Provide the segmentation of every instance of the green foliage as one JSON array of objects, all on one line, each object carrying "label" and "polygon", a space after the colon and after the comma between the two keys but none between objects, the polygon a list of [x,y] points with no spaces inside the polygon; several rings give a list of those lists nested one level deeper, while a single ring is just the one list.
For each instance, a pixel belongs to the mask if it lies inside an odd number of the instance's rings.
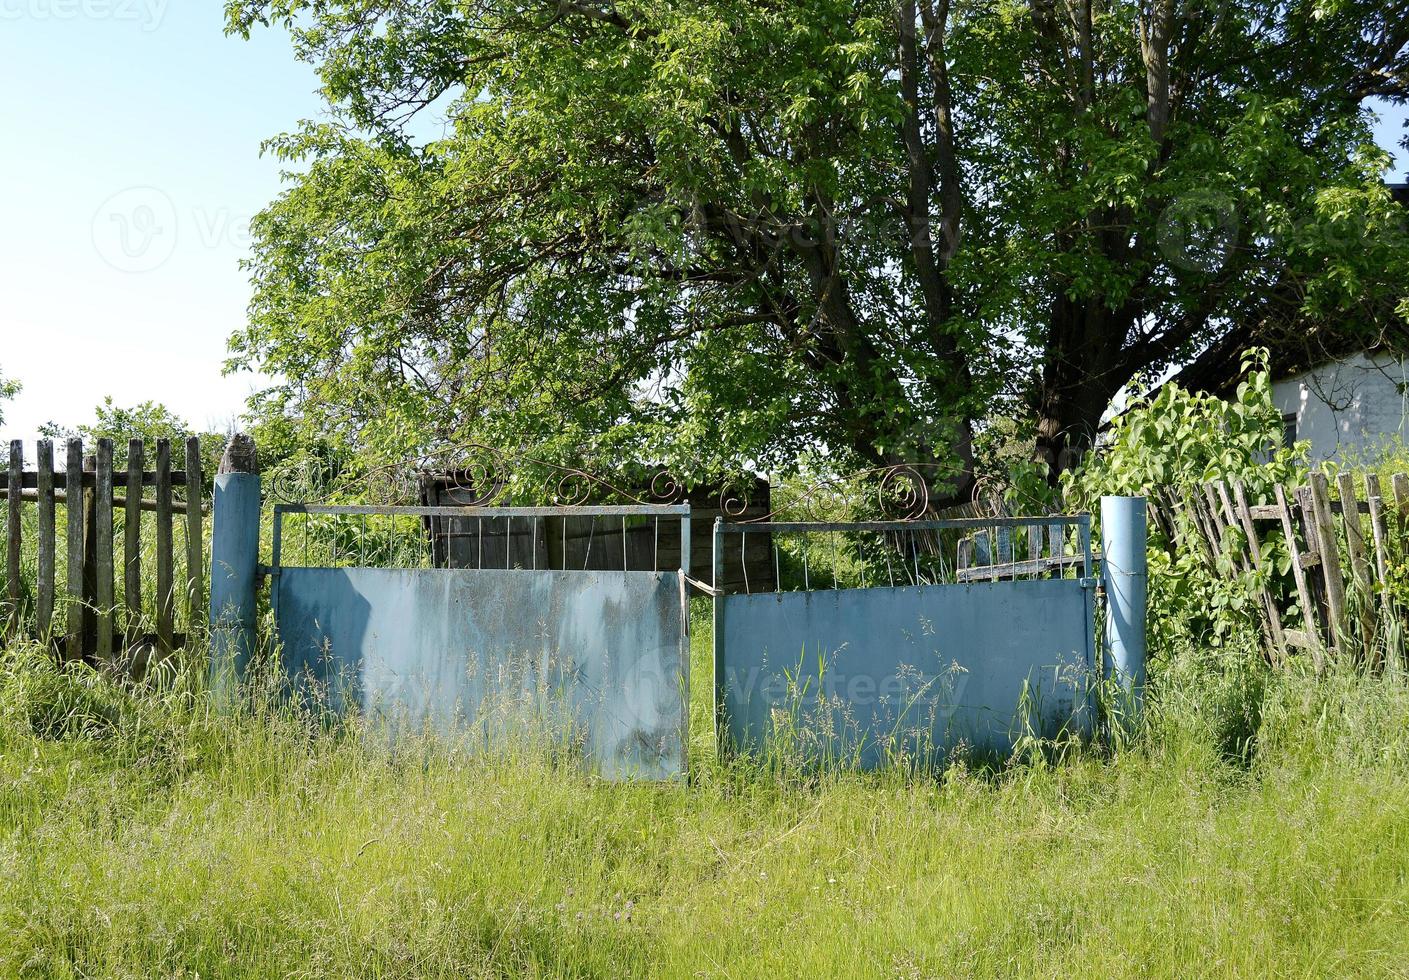
[{"label": "green foliage", "polygon": [[1242,480],[1252,495],[1262,497],[1277,484],[1296,484],[1306,465],[1305,448],[1284,446],[1281,415],[1272,399],[1272,383],[1266,350],[1253,350],[1244,355],[1241,380],[1232,398],[1187,392],[1175,385],[1163,385],[1149,398],[1137,397],[1113,420],[1099,450],[1064,480],[1069,503],[1093,508],[1101,495],[1149,495],[1165,490],[1186,491],[1213,480]]},{"label": "green foliage", "polygon": [[0,424],[4,423],[4,402],[11,399],[21,391],[21,386],[17,381],[7,378],[2,374],[0,374]]},{"label": "green foliage", "polygon": [[[1068,506],[1097,511],[1101,495],[1145,496],[1167,494],[1184,501],[1210,481],[1241,481],[1252,504],[1273,502],[1273,487],[1300,485],[1306,469],[1305,447],[1284,447],[1281,415],[1272,400],[1272,384],[1265,351],[1251,351],[1243,361],[1244,375],[1232,400],[1188,392],[1167,384],[1149,398],[1138,398],[1112,422],[1105,442],[1081,467],[1063,479]],[[1243,546],[1235,534],[1213,568],[1196,542],[1201,536],[1186,507],[1175,540],[1168,540],[1161,526],[1152,525],[1149,562],[1153,648],[1166,650],[1185,645],[1224,647],[1236,636],[1258,629],[1254,596],[1264,574],[1287,579],[1291,560],[1276,530],[1265,543],[1265,570],[1241,572],[1235,565],[1230,552]]]},{"label": "green foliage", "polygon": [[[60,439],[72,437],[82,438],[90,447],[100,439],[113,440],[115,466],[120,468],[126,465],[129,440],[140,439],[147,443],[147,466],[152,466],[153,443],[161,439],[171,440],[174,466],[183,466],[185,440],[194,433],[193,427],[165,406],[149,400],[129,408],[117,406],[110,395],[95,410],[95,420],[70,429],[53,422],[41,427],[41,434],[46,437]],[[208,475],[215,473],[228,436],[221,433],[208,432],[199,434],[203,471]]]},{"label": "green foliage", "polygon": [[1032,419],[1005,415],[988,418],[977,432],[975,438],[978,484],[976,499],[988,500],[996,496],[1000,498],[1010,513],[1016,515],[1035,515],[1059,512],[1061,505],[1058,491],[1052,486],[1047,468],[1035,459],[1033,449],[1035,433]]},{"label": "green foliage", "polygon": [[[658,2],[496,4],[482,0],[227,0],[228,29],[244,37],[265,24],[289,30],[297,56],[319,71],[329,114],[267,144],[295,172],[286,191],[254,221],[251,322],[232,341],[232,363],[280,380],[254,404],[260,417],[289,435],[390,458],[467,440],[528,447],[588,465],[627,457],[670,465],[685,475],[731,472],[739,460],[786,471],[813,449],[845,467],[921,460],[957,480],[969,427],[994,411],[1015,417],[1047,413],[1063,439],[1094,430],[1112,395],[1133,378],[1156,374],[1249,324],[1376,332],[1409,282],[1409,240],[1379,179],[1383,168],[1357,88],[1381,71],[1362,66],[1384,43],[1383,8],[1368,4],[1221,5],[1173,4],[1171,36],[1200,42],[1149,45],[1146,8],[1126,0],[1096,10],[1084,45],[1072,19],[1021,2],[940,4],[948,19],[925,23],[937,6],[874,0],[818,3]],[[1178,96],[1165,119],[1149,86],[1163,73]],[[1092,51],[1089,85],[1070,59]]]}]

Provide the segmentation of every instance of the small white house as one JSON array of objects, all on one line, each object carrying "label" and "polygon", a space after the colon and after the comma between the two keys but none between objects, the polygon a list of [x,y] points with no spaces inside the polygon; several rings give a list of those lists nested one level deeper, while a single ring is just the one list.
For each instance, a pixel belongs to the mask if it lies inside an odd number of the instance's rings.
[{"label": "small white house", "polygon": [[1309,441],[1312,461],[1349,458],[1372,454],[1387,443],[1397,441],[1409,442],[1409,357],[1380,348],[1354,353],[1274,382],[1273,398],[1283,416],[1285,442]]},{"label": "small white house", "polygon": [[[1282,413],[1285,442],[1309,441],[1312,461],[1372,455],[1387,443],[1398,441],[1409,443],[1409,358],[1383,346],[1360,350],[1327,350],[1320,364],[1304,371],[1305,359],[1274,383],[1274,400]],[[1409,208],[1409,183],[1389,184],[1392,199]]]}]

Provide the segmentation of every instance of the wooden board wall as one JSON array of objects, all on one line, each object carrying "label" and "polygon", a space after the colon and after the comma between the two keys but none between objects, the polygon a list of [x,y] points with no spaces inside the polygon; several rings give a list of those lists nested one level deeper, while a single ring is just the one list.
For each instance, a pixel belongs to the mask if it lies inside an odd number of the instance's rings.
[{"label": "wooden board wall", "polygon": [[[431,518],[426,521],[434,562],[439,567],[472,568],[568,568],[592,570],[667,570],[680,568],[680,530],[678,518],[626,518],[597,518],[572,517],[529,519]],[[771,535],[732,535],[726,541],[724,584],[731,591],[771,591],[777,586]],[[713,578],[713,524],[721,512],[719,488],[701,488],[668,503],[689,502],[692,507],[690,577],[708,584]],[[432,507],[474,504],[479,495],[455,474],[443,477],[429,476],[421,481],[421,502]],[[770,514],[770,487],[759,479],[743,512],[724,515],[728,521],[760,520]],[[742,548],[738,543],[741,538],[751,538]]]}]

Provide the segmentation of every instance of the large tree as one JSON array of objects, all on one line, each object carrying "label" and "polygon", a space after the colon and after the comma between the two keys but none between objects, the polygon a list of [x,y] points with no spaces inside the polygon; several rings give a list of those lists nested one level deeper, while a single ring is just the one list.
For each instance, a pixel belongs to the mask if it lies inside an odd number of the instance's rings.
[{"label": "large tree", "polygon": [[233,365],[257,367],[282,380],[263,397],[265,416],[379,453],[472,439],[600,458],[648,458],[698,472],[788,465],[810,451],[837,467],[917,464],[937,501],[971,492],[975,428],[996,411],[1026,415],[1054,474],[1089,443],[1114,393],[1221,344],[1249,343],[1271,328],[1313,330],[1354,304],[1358,329],[1375,330],[1402,298],[1406,252],[1368,129],[1367,98],[1404,99],[1409,89],[1409,11],[1374,2],[899,0],[520,0],[230,0],[231,32],[278,23],[322,77],[329,115],[269,144],[296,167],[290,188],[256,220],[251,323],[234,341]]}]

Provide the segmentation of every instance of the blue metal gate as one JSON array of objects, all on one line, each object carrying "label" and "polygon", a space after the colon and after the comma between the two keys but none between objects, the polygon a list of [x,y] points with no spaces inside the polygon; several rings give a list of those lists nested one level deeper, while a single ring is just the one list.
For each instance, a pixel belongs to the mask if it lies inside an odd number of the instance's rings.
[{"label": "blue metal gate", "polygon": [[[619,571],[540,567],[540,557],[550,553],[538,535],[549,518],[586,518],[626,527],[628,522],[679,521],[683,556],[689,556],[689,506],[539,508],[275,506],[272,567],[274,612],[286,671],[300,688],[342,710],[352,708],[388,722],[394,732],[407,727],[480,736],[487,741],[529,733],[573,746],[593,769],[612,778],[675,778],[686,772],[688,673],[688,611],[683,570],[629,568],[625,553]],[[457,527],[496,522],[504,542],[505,568],[303,567],[286,565],[286,516],[333,518],[384,516],[452,521]],[[515,531],[533,537],[527,548],[513,548]]]},{"label": "blue metal gate", "polygon": [[[1062,730],[1090,732],[1093,718],[1092,685],[1096,664],[1090,516],[829,524],[715,523],[716,566],[728,548],[746,549],[753,535],[828,537],[851,541],[868,535],[884,549],[887,583],[859,588],[812,588],[804,555],[802,590],[715,595],[714,662],[717,729],[722,745],[747,753],[788,750],[817,761],[839,758],[870,769],[894,760],[932,761],[963,743],[981,751],[1008,753],[1021,733],[1052,736]],[[1003,561],[978,570],[945,565],[943,538],[978,531],[997,545]],[[1027,560],[1013,561],[1014,537],[1028,537]],[[958,552],[972,554],[972,536]]]}]

